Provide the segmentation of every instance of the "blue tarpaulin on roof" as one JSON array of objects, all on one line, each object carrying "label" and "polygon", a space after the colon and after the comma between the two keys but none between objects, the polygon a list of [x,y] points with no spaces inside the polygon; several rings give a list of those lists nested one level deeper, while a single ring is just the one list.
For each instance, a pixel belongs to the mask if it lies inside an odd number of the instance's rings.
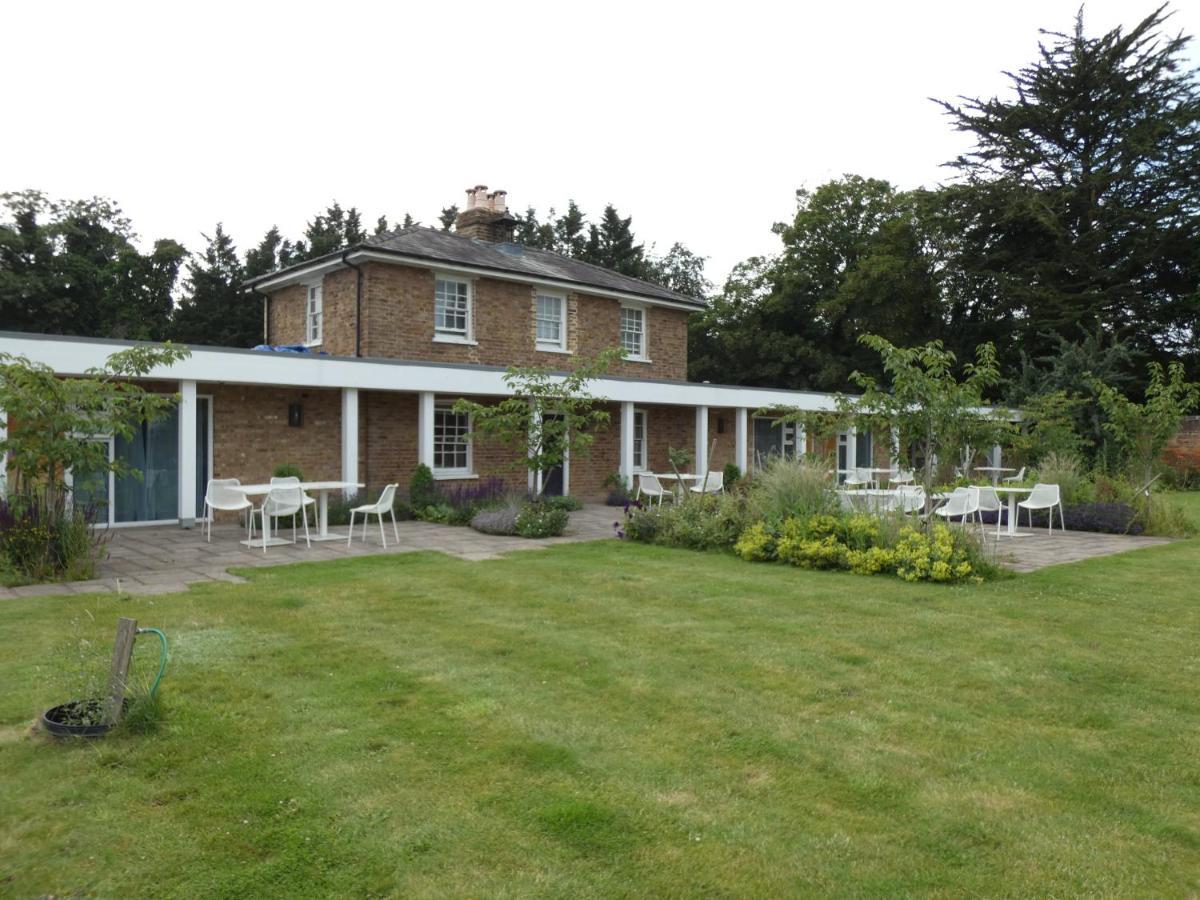
[{"label": "blue tarpaulin on roof", "polygon": [[303,345],[277,345],[261,344],[252,348],[256,351],[266,352],[287,353],[307,354],[316,355],[329,355],[324,351],[315,351],[311,348]]}]

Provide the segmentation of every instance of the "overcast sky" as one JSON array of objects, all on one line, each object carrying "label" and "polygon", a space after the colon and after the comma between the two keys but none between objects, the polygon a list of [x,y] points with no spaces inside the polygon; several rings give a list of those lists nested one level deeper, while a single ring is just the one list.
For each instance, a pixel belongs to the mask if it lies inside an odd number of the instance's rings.
[{"label": "overcast sky", "polygon": [[[608,201],[633,218],[637,235],[663,252],[675,240],[710,258],[710,275],[719,282],[735,262],[777,247],[769,226],[794,212],[794,191],[849,172],[885,178],[904,188],[934,184],[948,175],[939,165],[965,146],[929,98],[1004,92],[1003,73],[1035,58],[1039,27],[1070,30],[1078,0],[839,3],[591,3],[164,3],[160,3],[9,4],[4,11],[6,73],[0,190],[38,188],[58,197],[111,196],[123,207],[144,242],[170,236],[197,250],[219,220],[244,250],[274,223],[293,238],[331,200],[359,207],[371,226],[379,214],[434,222],[441,207],[463,202],[464,188],[479,183],[508,190],[511,206],[546,211],[573,198],[594,218]],[[1153,10],[1157,0],[1091,0],[1084,11],[1090,33],[1137,21]],[[1172,28],[1200,33],[1200,1],[1177,2]]]}]

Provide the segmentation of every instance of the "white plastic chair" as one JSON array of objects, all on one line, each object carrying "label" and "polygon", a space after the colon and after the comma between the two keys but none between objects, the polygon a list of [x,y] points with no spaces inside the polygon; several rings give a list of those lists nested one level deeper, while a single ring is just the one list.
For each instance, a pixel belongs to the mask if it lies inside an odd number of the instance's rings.
[{"label": "white plastic chair", "polygon": [[848,472],[843,482],[844,486],[855,487],[870,486],[872,479],[872,474],[869,468],[852,468]]},{"label": "white plastic chair", "polygon": [[709,471],[707,475],[707,479],[702,479],[690,488],[690,492],[699,494],[708,493],[723,493],[723,472],[719,471]]},{"label": "white plastic chair", "polygon": [[1002,481],[1008,483],[1013,483],[1022,481],[1024,479],[1026,471],[1026,467],[1023,465],[1015,475],[1003,478]]},{"label": "white plastic chair", "polygon": [[1027,499],[1018,502],[1017,506],[1029,511],[1029,522],[1032,529],[1032,514],[1033,510],[1049,509],[1048,533],[1052,533],[1053,527],[1053,511],[1056,506],[1059,510],[1060,516],[1060,524],[1065,532],[1065,522],[1061,500],[1060,486],[1056,484],[1050,484],[1036,483]]},{"label": "white plastic chair", "polygon": [[976,516],[979,510],[979,489],[974,487],[956,489],[944,505],[934,510],[935,514],[944,518],[948,521],[953,518],[960,518],[962,523],[966,524],[967,520]]},{"label": "white plastic chair", "polygon": [[638,488],[635,499],[640,499],[643,493],[653,501],[657,498],[659,506],[664,499],[676,500],[675,494],[663,486],[657,475],[650,473],[638,473]]},{"label": "white plastic chair", "polygon": [[919,513],[923,511],[926,504],[926,498],[924,487],[920,485],[902,485],[897,491],[897,499],[896,508],[905,513]]},{"label": "white plastic chair", "polygon": [[[271,485],[278,485],[292,487],[299,487],[301,483],[299,478],[295,476],[286,476],[282,477],[273,477],[269,480]],[[300,489],[306,516],[309,507],[313,507],[314,520],[313,521],[314,527],[317,523],[317,515],[315,507],[316,502],[315,498],[310,497]]]},{"label": "white plastic chair", "polygon": [[[978,513],[985,511],[997,513],[996,531],[998,537],[999,535],[1004,505],[994,487],[987,486],[978,488]],[[982,527],[982,518],[980,514],[979,519]]]},{"label": "white plastic chair", "polygon": [[251,511],[247,518],[248,539],[253,538],[253,505],[241,491],[231,489],[241,484],[238,478],[229,479],[210,479],[207,484],[203,513],[205,520],[207,539],[211,544],[211,530],[215,511]]},{"label": "white plastic chair", "polygon": [[904,470],[900,469],[890,474],[888,477],[889,484],[898,485],[906,485],[911,484],[914,480],[914,474],[912,470]]},{"label": "white plastic chair", "polygon": [[307,518],[305,514],[304,492],[298,485],[274,485],[264,499],[262,506],[252,512],[256,512],[261,516],[263,527],[263,536],[262,547],[265,554],[267,550],[268,519],[292,518],[293,534],[292,542],[296,544],[296,515],[299,514],[303,522],[307,546],[311,548]]},{"label": "white plastic chair", "polygon": [[392,483],[385,486],[376,502],[372,504],[365,504],[351,509],[347,547],[351,547],[355,515],[361,513],[363,517],[362,526],[362,540],[365,542],[369,514],[374,514],[378,516],[382,546],[386,549],[386,541],[383,523],[383,517],[385,513],[391,516],[395,541],[399,541],[398,532],[394,515],[394,496],[399,484]]}]

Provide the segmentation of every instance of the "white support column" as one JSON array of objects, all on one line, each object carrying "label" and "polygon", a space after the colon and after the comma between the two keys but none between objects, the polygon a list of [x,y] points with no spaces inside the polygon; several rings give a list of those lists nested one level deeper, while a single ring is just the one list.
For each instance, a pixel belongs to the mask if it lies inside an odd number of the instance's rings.
[{"label": "white support column", "polygon": [[891,468],[894,474],[899,471],[902,457],[901,453],[899,429],[896,427],[892,427],[890,432],[891,448]]},{"label": "white support column", "polygon": [[708,458],[708,436],[709,408],[705,406],[700,406],[695,408],[695,459],[694,470],[697,475],[705,475],[709,469]]},{"label": "white support column", "polygon": [[626,401],[621,403],[620,418],[620,474],[629,490],[634,491],[634,406],[632,402]]},{"label": "white support column", "polygon": [[[535,406],[531,411],[531,430],[529,452],[530,459],[537,456],[540,451],[540,447],[535,445],[535,439],[540,437],[541,418],[538,410]],[[541,496],[543,488],[543,472],[539,469],[529,468],[529,491],[535,498]],[[534,405],[531,400],[531,408]]]},{"label": "white support column", "polygon": [[178,516],[180,527],[193,528],[197,514],[196,504],[197,420],[197,385],[195,381],[179,381],[180,400],[178,406]]},{"label": "white support column", "polygon": [[[341,481],[356,484],[359,480],[359,403],[358,390],[353,388],[342,388],[341,428]],[[346,488],[343,495],[350,497],[356,492],[356,488]]]},{"label": "white support column", "polygon": [[857,428],[851,428],[846,432],[847,438],[846,468],[848,473],[857,467]]},{"label": "white support column", "polygon": [[[0,498],[6,497],[7,493],[7,477],[8,473],[7,454],[0,451]],[[4,410],[0,408],[0,441],[4,441],[7,437],[7,416]]]},{"label": "white support column", "polygon": [[749,412],[748,408],[737,408],[735,414],[735,461],[742,475],[747,474],[749,464],[748,451],[748,426]]},{"label": "white support column", "polygon": [[995,444],[992,449],[991,458],[991,466],[999,468],[1002,464],[1002,448],[1000,444]]},{"label": "white support column", "polygon": [[433,422],[434,418],[435,396],[433,392],[421,392],[419,396],[418,409],[418,462],[427,466],[432,470],[433,466],[434,428]]}]

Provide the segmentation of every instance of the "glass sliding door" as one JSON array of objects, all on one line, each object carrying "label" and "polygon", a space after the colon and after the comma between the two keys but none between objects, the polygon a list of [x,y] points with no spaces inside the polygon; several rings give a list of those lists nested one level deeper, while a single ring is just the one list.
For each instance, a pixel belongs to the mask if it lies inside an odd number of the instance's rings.
[{"label": "glass sliding door", "polygon": [[[90,522],[96,525],[107,526],[111,521],[111,498],[112,478],[111,473],[106,470],[91,472],[72,470],[70,474],[71,504],[77,509],[82,510]],[[96,438],[95,442],[104,445],[106,460],[112,461],[112,438]]]},{"label": "glass sliding door", "polygon": [[196,477],[196,514],[198,518],[204,516],[204,500],[208,481],[211,476],[211,435],[210,431],[211,411],[211,398],[206,396],[197,397],[196,412],[196,461],[195,465]]},{"label": "glass sliding door", "polygon": [[116,478],[114,489],[115,523],[169,521],[178,519],[179,437],[179,413],[176,407],[167,416],[150,423],[142,423],[129,438],[118,436],[114,439],[114,455],[134,471]]}]

